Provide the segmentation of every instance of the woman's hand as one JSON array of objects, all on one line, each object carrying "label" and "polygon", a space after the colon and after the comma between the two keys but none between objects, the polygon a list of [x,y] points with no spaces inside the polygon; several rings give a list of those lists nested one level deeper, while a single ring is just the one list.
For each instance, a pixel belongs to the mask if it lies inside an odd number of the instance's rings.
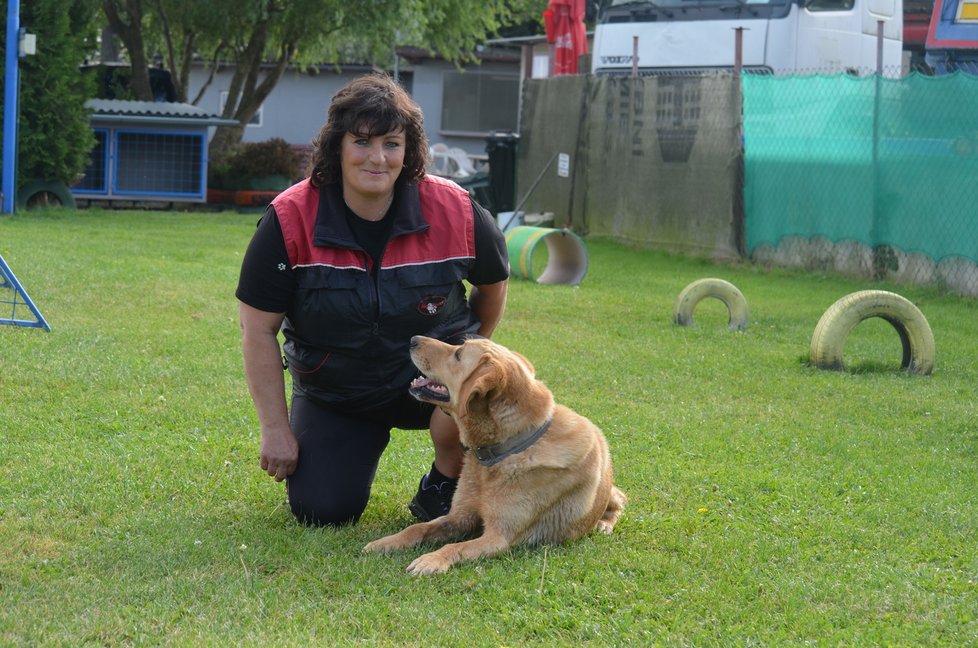
[{"label": "woman's hand", "polygon": [[260,467],[277,481],[281,481],[293,473],[297,465],[298,457],[298,444],[290,427],[287,425],[283,427],[267,428],[262,429],[260,448]]}]

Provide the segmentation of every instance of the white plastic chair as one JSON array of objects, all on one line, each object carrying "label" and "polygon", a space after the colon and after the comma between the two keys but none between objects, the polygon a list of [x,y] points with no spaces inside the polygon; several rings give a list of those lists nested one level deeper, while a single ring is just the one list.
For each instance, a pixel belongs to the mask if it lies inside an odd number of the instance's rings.
[{"label": "white plastic chair", "polygon": [[449,153],[452,159],[455,163],[457,167],[456,177],[465,177],[470,175],[474,175],[477,171],[472,161],[464,150],[460,148],[455,147],[449,149]]},{"label": "white plastic chair", "polygon": [[454,177],[455,169],[449,147],[445,144],[440,142],[430,146],[430,153],[431,161],[427,171],[434,175],[445,177]]}]

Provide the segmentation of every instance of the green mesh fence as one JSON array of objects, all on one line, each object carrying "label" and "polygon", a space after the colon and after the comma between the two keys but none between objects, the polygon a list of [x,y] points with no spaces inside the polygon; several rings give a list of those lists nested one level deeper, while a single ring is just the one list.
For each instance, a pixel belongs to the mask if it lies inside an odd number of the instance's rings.
[{"label": "green mesh fence", "polygon": [[962,73],[936,77],[914,74],[902,79],[845,76],[743,77],[743,116],[745,176],[744,193],[748,252],[757,259],[772,259],[782,264],[850,270],[919,283],[942,283],[971,295],[978,291],[978,220],[975,207],[978,203],[978,79]]},{"label": "green mesh fence", "polygon": [[[978,77],[959,72],[936,77],[915,73],[903,78],[845,75],[765,76],[724,74],[637,78],[580,76],[530,80],[524,90],[518,160],[517,194],[528,212],[551,212],[557,227],[570,227],[584,234],[611,237],[659,249],[724,258],[747,256],[760,263],[839,272],[863,278],[930,285],[978,297]],[[570,161],[562,176],[556,161],[561,153]]]}]

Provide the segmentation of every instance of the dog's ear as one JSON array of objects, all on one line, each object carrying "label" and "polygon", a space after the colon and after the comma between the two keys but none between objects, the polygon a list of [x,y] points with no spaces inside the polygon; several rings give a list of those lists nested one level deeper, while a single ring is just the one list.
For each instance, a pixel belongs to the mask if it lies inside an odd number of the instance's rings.
[{"label": "dog's ear", "polygon": [[488,353],[484,353],[474,369],[463,383],[459,397],[459,413],[463,416],[470,412],[484,412],[492,393],[500,388],[505,381],[505,373],[497,360]]},{"label": "dog's ear", "polygon": [[518,352],[510,350],[510,351],[518,360],[524,364],[527,369],[529,373],[531,378],[535,378],[535,369],[533,365],[530,360]]}]

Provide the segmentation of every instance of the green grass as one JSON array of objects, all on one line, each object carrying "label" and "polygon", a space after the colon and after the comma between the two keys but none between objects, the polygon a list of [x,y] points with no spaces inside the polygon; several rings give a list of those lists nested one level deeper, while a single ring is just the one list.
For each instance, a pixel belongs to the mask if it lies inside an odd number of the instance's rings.
[{"label": "green grass", "polygon": [[[852,371],[826,372],[807,366],[808,347],[817,319],[836,299],[867,284],[831,276],[713,264],[589,240],[590,271],[578,289],[512,280],[508,308],[496,340],[527,354],[558,399],[601,425],[612,447],[617,482],[631,500],[614,534],[554,547],[520,548],[500,558],[465,564],[442,576],[416,580],[403,571],[417,550],[385,556],[360,554],[364,543],[409,524],[406,504],[432,455],[424,432],[396,432],[380,467],[371,502],[359,525],[338,530],[300,528],[284,506],[284,489],[257,468],[257,425],[242,374],[234,292],[241,257],[254,227],[256,215],[92,211],[46,211],[0,219],[0,251],[54,329],[0,328],[0,645],[482,645],[865,645],[974,644],[978,641],[977,472],[978,456],[978,303],[907,286],[892,287],[920,307],[934,330],[938,357],[933,377],[911,376],[899,371],[900,345],[894,330],[878,319],[857,326],[845,349]],[[673,302],[687,283],[710,275],[730,280],[747,296],[752,322],[743,334],[725,330],[726,311],[717,299],[701,302],[692,328],[671,324]]]}]

